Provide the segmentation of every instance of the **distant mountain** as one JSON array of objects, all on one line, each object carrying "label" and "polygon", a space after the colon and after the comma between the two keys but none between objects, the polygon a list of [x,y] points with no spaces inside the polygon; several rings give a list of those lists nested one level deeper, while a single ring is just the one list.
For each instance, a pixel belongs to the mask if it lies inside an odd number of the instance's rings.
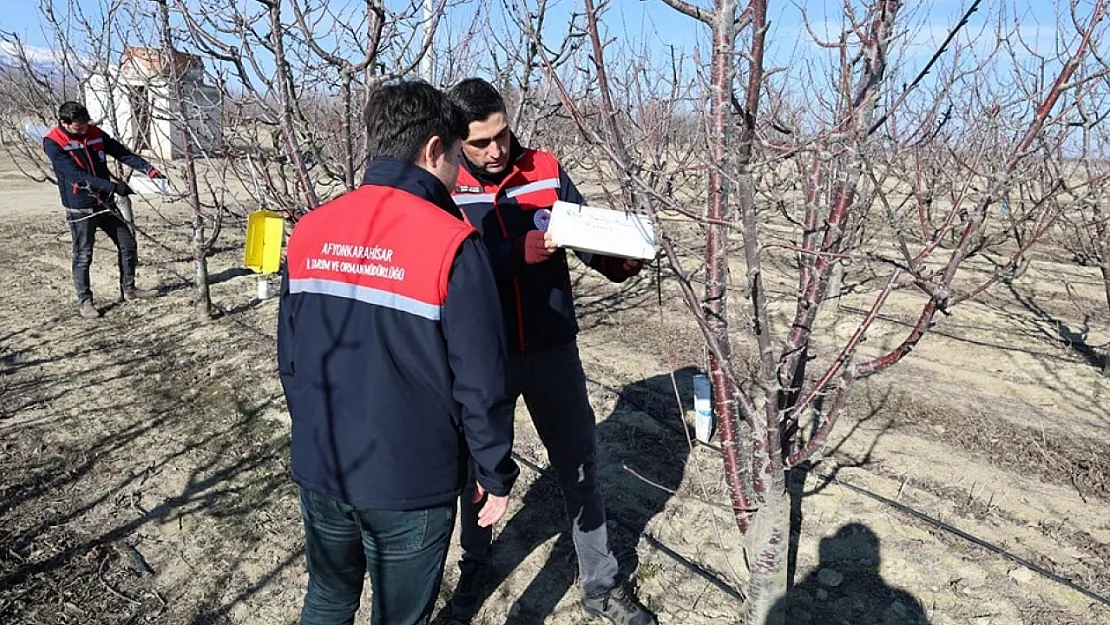
[{"label": "distant mountain", "polygon": [[[23,46],[22,52],[26,59],[28,65],[37,73],[45,75],[57,74],[60,70],[62,64],[54,51],[48,48],[36,46]],[[19,53],[19,48],[9,42],[0,42],[0,71],[20,70],[23,66]]]}]

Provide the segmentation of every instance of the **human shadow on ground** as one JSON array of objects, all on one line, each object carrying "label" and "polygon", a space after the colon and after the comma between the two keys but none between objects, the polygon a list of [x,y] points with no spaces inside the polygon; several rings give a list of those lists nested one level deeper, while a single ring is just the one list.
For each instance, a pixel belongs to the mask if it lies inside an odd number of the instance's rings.
[{"label": "human shadow on ground", "polygon": [[819,545],[819,562],[816,568],[774,605],[768,623],[776,622],[776,617],[785,616],[785,624],[854,623],[876,625],[907,625],[928,624],[928,619],[921,603],[909,592],[887,584],[880,573],[881,556],[879,538],[869,527],[861,523],[850,523],[843,526],[832,536],[823,538]]},{"label": "human shadow on ground", "polygon": [[[867,403],[866,413],[856,418],[849,429],[842,434],[838,434],[822,453],[823,459],[833,459],[832,467],[825,467],[813,488],[807,491],[805,487],[808,477],[823,464],[823,460],[804,459],[787,472],[787,490],[789,498],[789,537],[787,561],[787,576],[791,585],[796,576],[798,550],[804,518],[803,502],[805,498],[818,494],[834,483],[839,472],[844,469],[869,467],[873,460],[873,455],[880,441],[894,426],[891,420],[882,421],[882,417],[889,409],[891,394],[890,388],[876,392],[873,388],[864,386],[861,399]],[[845,446],[859,435],[864,427],[872,421],[878,421],[877,427],[863,455],[851,455],[844,450]],[[809,441],[816,435],[821,424],[816,420],[804,425],[809,431]],[[819,399],[817,403],[818,413],[824,401]],[[784,439],[783,444],[788,445],[789,441]]]},{"label": "human shadow on ground", "polygon": [[[658,375],[623,386],[611,415],[598,424],[598,479],[606,501],[610,545],[620,565],[620,580],[634,576],[640,566],[636,549],[649,521],[663,511],[673,491],[678,489],[683,479],[690,450],[688,441],[680,434],[663,427],[642,411],[647,407],[664,418],[682,422],[682,412],[690,408],[694,368],[686,367],[669,374]],[[527,488],[518,510],[495,539],[493,567],[481,590],[480,605],[497,603],[509,607],[506,623],[542,622],[570,591],[578,601],[577,576],[578,564],[559,487],[553,479],[538,478]],[[556,539],[540,568],[533,574],[522,592],[502,584],[525,564],[529,556],[551,540]],[[453,623],[446,607],[433,622],[439,624]],[[479,613],[473,623],[494,623],[493,615]],[[683,402],[681,412],[675,398],[675,382]],[[443,594],[448,597],[454,589],[447,583]],[[638,477],[624,467],[632,468],[643,477]]]}]

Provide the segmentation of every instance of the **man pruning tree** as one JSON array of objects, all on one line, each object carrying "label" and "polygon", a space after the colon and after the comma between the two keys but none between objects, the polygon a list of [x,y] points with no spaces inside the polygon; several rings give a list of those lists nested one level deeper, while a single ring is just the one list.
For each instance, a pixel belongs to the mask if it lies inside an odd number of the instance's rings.
[{"label": "man pruning tree", "polygon": [[109,155],[134,169],[145,172],[152,178],[165,178],[157,169],[90,122],[88,110],[80,103],[69,101],[59,106],[58,125],[45,136],[42,145],[52,164],[72,238],[72,272],[78,299],[78,312],[83,318],[98,318],[100,313],[93,303],[90,275],[96,229],[102,230],[117,246],[121,293],[125,300],[153,297],[157,291],[136,288],[137,245],[129,226],[122,217],[116,204],[114,194],[125,196],[132,194],[131,188],[124,181],[112,182],[106,159]]},{"label": "man pruning tree", "polygon": [[[585,611],[620,625],[653,625],[655,621],[624,588],[607,534],[604,501],[596,480],[595,451],[595,420],[576,343],[577,328],[566,252],[553,243],[546,231],[551,206],[558,200],[580,204],[584,200],[553,154],[520,146],[510,130],[502,97],[487,81],[471,77],[454,86],[448,94],[467,116],[468,134],[461,146],[465,159],[453,193],[455,202],[482,235],[495,273],[509,346],[510,391],[514,402],[522,395],[558,478],[571,524]],[[461,539],[463,551],[460,580],[451,604],[451,617],[466,622],[476,613],[492,554],[492,528],[477,525],[479,496],[464,492],[461,507]],[[614,282],[623,281],[642,270],[642,262],[579,252],[579,258]]]}]

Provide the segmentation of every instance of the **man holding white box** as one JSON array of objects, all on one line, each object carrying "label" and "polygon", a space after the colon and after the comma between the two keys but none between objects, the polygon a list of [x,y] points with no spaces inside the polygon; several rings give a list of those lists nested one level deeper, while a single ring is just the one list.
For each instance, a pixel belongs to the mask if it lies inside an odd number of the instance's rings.
[{"label": "man holding white box", "polygon": [[[523,398],[560,482],[577,552],[584,610],[620,625],[654,625],[655,619],[637,603],[618,576],[618,564],[610,548],[606,526],[604,500],[596,481],[595,422],[576,342],[577,329],[567,255],[546,231],[555,201],[583,204],[583,198],[553,154],[520,146],[509,127],[504,102],[497,90],[484,80],[470,77],[453,87],[448,94],[467,116],[470,132],[463,144],[464,162],[452,196],[471,224],[481,232],[496,278],[509,341],[511,395]],[[475,493],[463,492],[460,518],[463,554],[460,581],[451,602],[451,616],[468,622],[478,610],[492,557],[492,528],[478,528]],[[622,282],[642,270],[643,261],[576,251],[581,260],[614,282]]]}]

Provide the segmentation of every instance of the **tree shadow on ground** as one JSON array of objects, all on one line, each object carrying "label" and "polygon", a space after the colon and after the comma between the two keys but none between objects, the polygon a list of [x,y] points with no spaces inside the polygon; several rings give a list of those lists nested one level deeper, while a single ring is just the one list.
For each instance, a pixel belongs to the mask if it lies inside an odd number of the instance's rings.
[{"label": "tree shadow on ground", "polygon": [[209,285],[219,284],[239,278],[255,275],[255,272],[245,267],[239,267],[237,266],[224,269],[209,275]]},{"label": "tree shadow on ground", "polygon": [[[287,453],[282,443],[274,440],[262,414],[278,397],[247,402],[211,388],[190,401],[179,386],[161,380],[175,352],[170,347],[182,340],[176,329],[138,351],[131,342],[98,332],[76,332],[66,337],[71,346],[43,356],[40,344],[25,343],[4,366],[14,419],[0,426],[0,580],[0,622],[54,622],[60,612],[80,611],[88,622],[131,622],[127,619],[156,618],[168,608],[153,582],[155,573],[143,559],[144,536],[157,536],[152,527],[204,518],[236,526],[268,506],[271,494],[287,482],[283,472],[276,471]],[[61,411],[52,404],[71,392],[86,397],[79,411]],[[69,607],[56,606],[58,596],[65,596]],[[215,422],[205,419],[216,411],[224,417]],[[167,489],[162,476],[173,476]]]},{"label": "tree shadow on ground", "polygon": [[657,260],[643,268],[641,273],[616,287],[607,285],[599,288],[588,285],[592,281],[604,281],[592,270],[581,270],[572,272],[572,290],[576,296],[575,306],[577,319],[581,329],[585,331],[613,323],[615,316],[627,311],[640,309],[656,300],[659,296],[660,274]]},{"label": "tree shadow on ground", "polygon": [[1055,316],[1036,301],[1035,297],[1021,293],[1012,281],[1006,281],[1006,286],[1015,301],[1033,316],[1034,321],[1031,325],[1045,338],[1055,343],[1062,343],[1078,355],[1090,366],[1103,371],[1106,367],[1106,356],[1088,342],[1091,330],[1089,317],[1085,316],[1082,327],[1077,330]]},{"label": "tree shadow on ground", "polygon": [[[270,421],[280,397],[268,389],[266,371],[235,369],[234,378],[215,375],[208,367],[233,355],[241,346],[203,335],[206,327],[171,307],[128,302],[99,321],[80,320],[69,300],[68,246],[34,246],[48,228],[35,219],[0,231],[6,263],[25,268],[8,287],[0,308],[5,327],[0,333],[0,623],[79,623],[90,625],[148,622],[225,623],[230,610],[264,589],[273,594],[273,580],[302,557],[294,544],[272,560],[278,565],[270,574],[255,576],[255,564],[289,533],[284,528],[297,521],[295,507],[288,505],[287,434]],[[139,244],[144,266],[180,275],[165,259],[167,247]],[[159,294],[186,309],[191,301],[173,292],[190,285],[181,278],[182,287],[159,285]],[[272,340],[262,349],[251,348],[260,362],[272,358]],[[110,264],[97,262],[92,271],[114,278]],[[156,272],[140,269],[140,281],[153,280]],[[235,279],[237,272],[229,270],[216,278]],[[157,232],[176,237],[168,227]]]},{"label": "tree shadow on ground", "polygon": [[[51,492],[75,492],[96,471],[102,472],[113,456],[147,435],[174,427],[171,418],[161,415],[96,438],[88,444],[62,448],[38,465],[23,465],[18,473],[22,481],[5,489],[2,510],[7,520],[0,542],[6,556],[0,557],[0,591],[22,596],[38,594],[30,587],[47,583],[75,562],[79,565],[92,558],[98,560],[145,525],[177,521],[194,514],[233,522],[268,504],[269,495],[286,482],[283,475],[264,470],[286,454],[283,446],[270,444],[264,431],[258,430],[262,411],[274,398],[256,407],[238,405],[236,418],[224,429],[218,429],[151,460],[145,468],[129,471],[112,484],[102,484],[95,495],[82,501],[76,498],[66,506],[19,510]],[[179,460],[200,453],[208,459],[189,471],[185,484],[177,494],[154,500],[152,508],[144,508],[143,485],[147,478],[175,465]],[[89,513],[100,506],[126,507],[122,513],[92,532],[76,529]],[[177,401],[177,397],[160,397],[162,405]],[[109,411],[121,409],[114,405]]]},{"label": "tree shadow on ground", "polygon": [[841,527],[833,536],[821,539],[819,547],[819,562],[816,568],[774,605],[769,623],[775,622],[776,616],[785,616],[786,625],[846,623],[874,625],[915,625],[929,623],[923,606],[912,594],[887,584],[880,573],[881,555],[879,537],[867,526],[860,523],[850,523]]}]

